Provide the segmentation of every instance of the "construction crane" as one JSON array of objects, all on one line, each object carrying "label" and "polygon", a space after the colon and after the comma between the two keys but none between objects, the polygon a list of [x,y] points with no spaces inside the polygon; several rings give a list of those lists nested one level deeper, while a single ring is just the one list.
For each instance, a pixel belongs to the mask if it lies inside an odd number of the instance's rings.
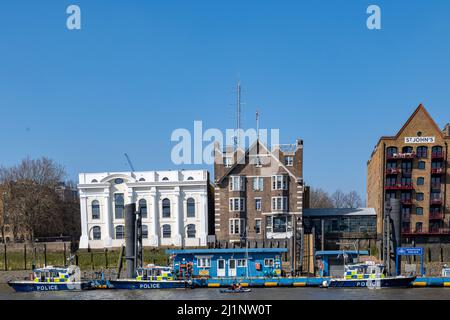
[{"label": "construction crane", "polygon": [[134,176],[134,172],[135,170],[133,165],[127,153],[124,153],[125,156],[130,167],[132,175]]}]

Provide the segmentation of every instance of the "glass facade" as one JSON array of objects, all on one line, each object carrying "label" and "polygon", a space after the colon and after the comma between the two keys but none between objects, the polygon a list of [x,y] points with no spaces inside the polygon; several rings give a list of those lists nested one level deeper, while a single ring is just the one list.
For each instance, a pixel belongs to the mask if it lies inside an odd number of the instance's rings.
[{"label": "glass facade", "polygon": [[321,226],[322,228],[321,221],[323,218],[324,222],[325,235],[336,234],[346,232],[351,238],[352,234],[356,237],[365,236],[371,237],[376,235],[376,216],[337,216],[313,217],[304,217],[304,222],[305,228],[309,233],[314,226],[316,233],[322,233]]}]

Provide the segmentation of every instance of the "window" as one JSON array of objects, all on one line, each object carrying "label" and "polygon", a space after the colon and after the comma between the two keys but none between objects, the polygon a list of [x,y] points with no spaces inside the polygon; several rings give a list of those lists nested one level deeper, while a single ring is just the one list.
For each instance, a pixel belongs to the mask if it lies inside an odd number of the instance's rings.
[{"label": "window", "polygon": [[261,198],[255,198],[255,210],[257,211],[261,211]]},{"label": "window", "polygon": [[115,218],[118,219],[123,219],[124,217],[124,195],[121,193],[116,193],[118,194],[114,194],[115,212]]},{"label": "window", "polygon": [[191,181],[195,179],[191,176],[186,179],[189,181]]},{"label": "window", "polygon": [[263,181],[264,181],[262,177],[257,177],[253,178],[253,190],[256,191],[263,191]]},{"label": "window", "polygon": [[272,210],[275,211],[286,211],[288,208],[288,198],[286,197],[272,197]]},{"label": "window", "polygon": [[418,164],[418,169],[424,170],[426,167],[426,163],[423,161],[419,161]]},{"label": "window", "polygon": [[432,176],[431,179],[431,183],[432,189],[433,187],[435,189],[440,188],[441,182],[441,177],[437,176],[436,178],[436,176]]},{"label": "window", "polygon": [[442,156],[443,152],[443,148],[440,146],[435,146],[433,147],[432,148],[432,155],[433,157],[437,157]]},{"label": "window", "polygon": [[167,177],[163,177],[162,181],[168,181],[169,179]]},{"label": "window", "polygon": [[245,230],[245,220],[239,218],[229,219],[229,234],[235,234],[239,235],[240,234],[244,234]]},{"label": "window", "polygon": [[443,163],[440,161],[433,161],[431,164],[432,169],[436,169],[443,168]]},{"label": "window", "polygon": [[162,232],[163,234],[163,238],[171,238],[171,226],[167,224],[165,224],[162,226],[163,232]]},{"label": "window", "polygon": [[124,225],[120,225],[115,227],[115,239],[124,239],[125,235]]},{"label": "window", "polygon": [[147,239],[148,237],[148,226],[146,225],[142,225],[142,237],[143,239]]},{"label": "window", "polygon": [[392,177],[390,176],[386,178],[386,185],[389,186],[395,186],[397,181],[397,178],[396,177]]},{"label": "window", "polygon": [[427,156],[428,148],[425,146],[419,146],[421,147],[417,147],[417,157],[420,158],[427,158]]},{"label": "window", "polygon": [[416,210],[416,215],[423,215],[423,208],[421,207],[417,207]]},{"label": "window", "polygon": [[411,173],[412,169],[412,161],[402,161],[401,166],[402,171],[404,174],[409,173]]},{"label": "window", "polygon": [[92,212],[92,219],[100,219],[100,208],[99,201],[97,200],[93,200],[91,204]]},{"label": "window", "polygon": [[292,231],[291,216],[270,216],[272,217],[267,217],[266,222],[266,229],[268,232],[281,233]]},{"label": "window", "polygon": [[93,234],[93,240],[100,240],[101,238],[101,228],[98,226],[94,226],[92,230]]},{"label": "window", "polygon": [[416,225],[416,230],[414,230],[418,233],[421,233],[422,231],[422,224],[421,222],[417,222]]},{"label": "window", "polygon": [[141,215],[142,218],[147,218],[147,201],[144,199],[140,199],[139,202],[139,211]]},{"label": "window", "polygon": [[195,217],[195,200],[192,198],[188,198],[187,201],[187,217]]},{"label": "window", "polygon": [[272,258],[265,258],[264,261],[264,267],[273,267],[274,265],[274,259]]},{"label": "window", "polygon": [[207,268],[211,267],[211,258],[207,257],[197,257],[197,267],[202,268]]},{"label": "window", "polygon": [[411,200],[412,196],[412,193],[410,192],[402,192],[401,195],[401,200],[403,201],[407,200]]},{"label": "window", "polygon": [[272,177],[272,190],[287,190],[287,178],[289,178],[285,175],[275,175],[273,176]]},{"label": "window", "polygon": [[262,167],[262,165],[261,158],[258,156],[256,156],[254,161],[254,165],[257,167]]},{"label": "window", "polygon": [[93,183],[97,183],[99,182],[95,179],[94,179],[90,182]]},{"label": "window", "polygon": [[285,156],[285,165],[288,166],[293,166],[294,157],[292,156]]},{"label": "window", "polygon": [[417,180],[417,185],[424,185],[425,179],[422,177],[418,177]]},{"label": "window", "polygon": [[233,158],[228,156],[226,157],[224,157],[223,160],[224,166],[228,168],[232,166],[233,164]]},{"label": "window", "polygon": [[190,238],[195,238],[196,236],[196,228],[194,224],[191,224],[187,225],[187,237]]},{"label": "window", "polygon": [[246,267],[247,265],[247,260],[245,259],[237,259],[237,267]]},{"label": "window", "polygon": [[386,153],[387,151],[387,156],[389,157],[393,157],[395,153],[396,155],[397,151],[397,148],[395,147],[388,147]]},{"label": "window", "polygon": [[416,193],[416,200],[419,201],[423,201],[424,199],[424,193]]},{"label": "window", "polygon": [[389,169],[396,169],[397,167],[397,163],[394,159],[394,161],[388,161],[386,165],[386,168]]},{"label": "window", "polygon": [[166,198],[162,200],[162,217],[165,218],[170,218],[170,209],[171,211],[170,204],[170,200]]},{"label": "window", "polygon": [[139,182],[145,182],[146,181],[145,178],[141,178],[140,177]]},{"label": "window", "polygon": [[413,147],[409,146],[405,146],[404,148],[403,146],[402,152],[405,153],[413,153]]},{"label": "window", "polygon": [[230,176],[230,181],[229,179],[230,185],[230,191],[244,191],[245,183],[245,177],[243,176]]},{"label": "window", "polygon": [[255,219],[255,233],[257,234],[261,234],[261,219]]},{"label": "window", "polygon": [[117,184],[121,184],[125,181],[121,178],[118,178],[114,180],[114,183]]},{"label": "window", "polygon": [[232,211],[245,211],[245,198],[230,198],[229,201],[229,210]]}]

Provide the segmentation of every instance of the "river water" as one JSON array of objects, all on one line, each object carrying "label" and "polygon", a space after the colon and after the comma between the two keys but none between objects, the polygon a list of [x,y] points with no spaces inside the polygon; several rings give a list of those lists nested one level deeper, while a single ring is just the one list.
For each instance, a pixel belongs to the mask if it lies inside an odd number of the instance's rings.
[{"label": "river water", "polygon": [[0,300],[34,300],[38,299],[43,300],[174,300],[178,299],[183,300],[256,300],[366,300],[450,300],[450,288],[437,288],[367,289],[312,288],[252,288],[252,292],[238,294],[222,293],[216,288],[184,289],[149,290],[108,290],[74,291],[17,293],[6,284],[0,284]]}]

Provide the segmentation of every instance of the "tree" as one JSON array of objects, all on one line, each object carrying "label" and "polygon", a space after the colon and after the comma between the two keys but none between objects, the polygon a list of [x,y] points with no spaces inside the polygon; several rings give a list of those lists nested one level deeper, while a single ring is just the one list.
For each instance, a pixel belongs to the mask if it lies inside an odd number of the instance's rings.
[{"label": "tree", "polygon": [[331,199],[332,197],[333,207],[336,208],[344,208],[345,206],[345,202],[346,194],[342,191],[339,189],[332,194]]},{"label": "tree", "polygon": [[333,207],[333,203],[328,193],[322,189],[320,188],[311,188],[310,191],[310,208],[329,208]]},{"label": "tree", "polygon": [[345,195],[344,200],[344,204],[346,208],[357,208],[362,207],[362,202],[361,198],[357,192],[356,191],[352,191]]}]

